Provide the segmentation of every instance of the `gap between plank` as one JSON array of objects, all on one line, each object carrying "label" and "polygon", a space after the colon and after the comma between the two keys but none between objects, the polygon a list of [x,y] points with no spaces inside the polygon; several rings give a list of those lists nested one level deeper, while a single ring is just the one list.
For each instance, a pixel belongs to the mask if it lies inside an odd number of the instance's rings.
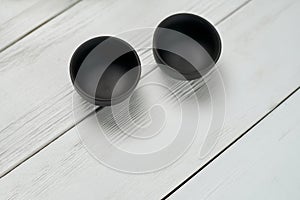
[{"label": "gap between plank", "polygon": [[0,53],[6,50],[10,47],[12,46],[26,37],[38,29],[54,19],[55,18],[59,16],[65,12],[66,11],[73,7],[81,1],[83,0],[79,0],[75,2],[64,9],[53,16],[46,20],[40,24],[38,25],[34,28],[30,30],[26,33],[25,33],[19,37],[17,38],[13,41],[2,48],[0,49]]},{"label": "gap between plank", "polygon": [[[65,134],[77,125],[90,116],[94,113],[96,113],[100,111],[103,107],[99,107],[94,110],[94,111],[90,113],[86,116],[82,118],[82,119],[75,123],[60,134],[58,135],[38,150],[29,156],[19,163],[17,164],[5,173],[0,176],[0,180],[2,178],[11,172],[25,162],[37,154],[52,143],[54,142]],[[215,23],[215,27],[216,26],[224,22],[225,21],[238,11],[243,8],[247,5],[254,0],[248,0],[226,15],[217,22]],[[65,11],[69,9],[74,6],[82,0],[79,0],[79,1],[71,5],[63,11],[58,14],[37,27],[31,31],[27,34],[20,38],[20,40],[27,36],[28,35],[32,32],[45,24],[61,14]],[[148,75],[158,67],[156,66],[148,72],[144,74],[144,75],[142,78],[147,76]],[[19,40],[15,42],[12,45],[19,41]],[[0,54],[1,52],[3,50],[0,50]],[[9,46],[6,48],[5,49],[9,48]]]},{"label": "gap between plank", "polygon": [[281,105],[289,98],[294,94],[300,89],[300,86],[299,86],[286,97],[273,108],[255,123],[243,133],[228,145],[223,149],[207,162],[200,168],[192,174],[186,179],[177,186],[165,196],[161,199],[163,200],[167,199],[169,197],[179,189],[190,180],[205,168],[216,159],[224,152],[232,146],[250,131],[257,125],[261,122],[268,116],[276,109]]}]

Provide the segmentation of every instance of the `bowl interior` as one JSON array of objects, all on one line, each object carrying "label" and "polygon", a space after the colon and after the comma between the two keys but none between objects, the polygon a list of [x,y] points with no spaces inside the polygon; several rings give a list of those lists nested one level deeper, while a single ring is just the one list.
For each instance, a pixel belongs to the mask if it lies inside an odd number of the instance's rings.
[{"label": "bowl interior", "polygon": [[71,59],[70,70],[71,79],[75,87],[81,95],[88,99],[102,102],[108,105],[112,101],[120,102],[132,92],[139,80],[141,71],[139,58],[133,48],[127,43],[117,38],[106,36],[91,39],[78,47]]},{"label": "bowl interior", "polygon": [[219,59],[221,52],[221,40],[219,34],[212,24],[211,24],[206,20],[198,16],[191,14],[177,14],[169,17],[160,23],[154,35],[154,43],[155,53],[161,63],[169,66],[183,74],[189,74],[197,72],[205,72]]}]

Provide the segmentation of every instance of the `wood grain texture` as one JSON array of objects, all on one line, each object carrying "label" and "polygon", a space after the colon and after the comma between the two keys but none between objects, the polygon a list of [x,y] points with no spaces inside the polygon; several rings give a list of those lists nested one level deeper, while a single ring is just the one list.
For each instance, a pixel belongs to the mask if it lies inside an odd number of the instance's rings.
[{"label": "wood grain texture", "polygon": [[16,2],[17,1],[5,0],[1,0],[0,3],[0,24],[2,24],[6,22],[15,16],[16,16],[33,5],[34,4],[40,0],[23,0]]},{"label": "wood grain texture", "polygon": [[[92,37],[100,35],[115,35],[132,29],[144,27],[155,27],[160,20],[172,13],[189,10],[206,17],[215,23],[221,20],[245,2],[244,0],[218,1],[205,0],[195,1],[179,1],[175,3],[171,1],[146,1],[146,2],[127,0],[125,1],[85,1],[81,2],[19,42],[0,54],[0,85],[1,105],[0,110],[1,114],[0,133],[0,174],[3,175],[68,130],[94,110],[93,106],[83,101],[78,101],[76,105],[72,106],[73,88],[69,79],[68,68],[69,59],[75,48],[84,41]],[[134,35],[127,36],[123,34],[127,41],[142,46],[151,47],[151,34],[138,36]],[[153,62],[151,50],[139,51],[143,63],[148,64]],[[81,110],[81,117],[74,122],[73,110]],[[143,67],[143,76],[156,66]]]},{"label": "wood grain texture", "polygon": [[[0,52],[7,48],[39,27],[44,24],[75,4],[81,0],[56,0],[46,1],[42,0],[38,1],[31,0],[27,2],[23,0],[17,2],[4,0],[4,2],[0,2],[1,6],[0,6],[3,11],[2,13],[7,13],[9,14],[4,14],[4,18],[0,24]],[[23,9],[28,6],[30,6],[26,9]]]},{"label": "wood grain texture", "polygon": [[170,199],[191,199],[189,200],[197,199],[255,199],[259,200],[267,199],[271,199],[275,200],[284,199],[296,200],[300,198],[300,175],[299,171],[300,165],[299,155],[300,137],[300,114],[299,110],[300,106],[300,92],[298,91],[273,112],[268,117],[214,161],[207,167],[171,196]]},{"label": "wood grain texture", "polygon": [[[14,198],[19,199],[68,199],[157,199],[162,197],[184,180],[188,176],[202,166],[215,155],[260,119],[300,85],[298,76],[300,68],[296,61],[298,57],[298,50],[300,43],[298,39],[300,28],[296,26],[300,8],[299,1],[285,0],[275,1],[266,0],[262,1],[253,1],[218,26],[223,37],[224,49],[219,68],[222,75],[226,91],[226,114],[224,124],[218,142],[206,157],[200,157],[200,152],[204,139],[203,132],[210,120],[211,114],[209,107],[209,93],[202,87],[198,92],[201,102],[200,131],[189,150],[174,164],[157,172],[137,175],[120,172],[106,167],[94,159],[87,151],[77,134],[77,130],[82,128],[88,131],[94,127],[91,116],[69,131],[47,147],[0,180],[0,196],[4,199]],[[127,142],[128,137],[117,131],[111,137],[123,148],[134,150],[137,146],[143,151],[143,142]],[[156,69],[142,80],[141,84],[148,81],[163,82],[168,79],[160,70]],[[155,89],[144,92],[145,98],[153,96]],[[167,144],[171,141],[166,137],[159,142]],[[186,101],[185,105],[193,109],[193,105]],[[97,115],[101,116],[103,109]],[[284,41],[278,45],[279,40]],[[211,79],[213,85],[215,79]],[[217,84],[214,89],[218,89]]]}]

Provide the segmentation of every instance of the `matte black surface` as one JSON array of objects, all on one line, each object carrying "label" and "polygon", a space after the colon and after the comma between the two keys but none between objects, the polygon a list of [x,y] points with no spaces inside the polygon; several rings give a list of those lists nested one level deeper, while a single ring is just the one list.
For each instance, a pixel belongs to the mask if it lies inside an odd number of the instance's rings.
[{"label": "matte black surface", "polygon": [[160,64],[161,69],[173,77],[179,79],[185,79],[190,80],[202,77],[208,72],[209,72],[218,60],[221,53],[221,39],[217,31],[212,24],[211,24],[206,20],[196,15],[185,13],[171,15],[160,23],[155,31],[153,41],[153,53],[157,63]]},{"label": "matte black surface", "polygon": [[140,78],[141,70],[140,61],[136,52],[129,44],[120,39],[109,36],[104,36],[91,39],[87,41],[77,48],[72,57],[70,63],[70,76],[76,90],[83,98],[92,103],[101,106],[107,106],[119,103],[130,96],[137,84]]}]

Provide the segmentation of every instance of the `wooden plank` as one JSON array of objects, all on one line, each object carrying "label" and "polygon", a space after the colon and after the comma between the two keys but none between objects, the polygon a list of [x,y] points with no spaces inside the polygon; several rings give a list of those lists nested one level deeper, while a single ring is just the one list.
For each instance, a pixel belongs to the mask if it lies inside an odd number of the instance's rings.
[{"label": "wooden plank", "polygon": [[298,91],[273,112],[257,126],[255,127],[235,144],[194,177],[190,181],[171,196],[170,199],[252,199],[300,199],[300,175],[299,171],[300,165],[299,155],[300,149],[300,114],[299,110],[300,106],[300,92]]},{"label": "wooden plank", "polygon": [[[16,2],[12,1],[9,2],[6,0],[2,4],[1,0],[1,9],[3,9],[3,13],[7,13],[1,21],[0,26],[0,52],[4,50],[39,27],[63,12],[81,0],[56,0],[46,1],[42,0],[38,1],[31,0],[27,2],[25,1]],[[24,4],[25,6],[32,5],[26,9],[22,9]],[[10,19],[7,21],[5,20]],[[15,13],[15,15],[12,14]]]},{"label": "wooden plank", "polygon": [[[171,1],[149,1],[145,2],[129,0],[112,2],[108,1],[83,1],[31,34],[15,45],[0,54],[0,91],[1,101],[0,113],[2,113],[0,123],[0,175],[3,175],[68,130],[74,126],[72,98],[74,90],[69,78],[68,69],[69,58],[78,45],[89,38],[99,35],[112,35],[137,28],[148,27],[154,27],[165,17],[175,12],[192,9],[195,13],[203,15],[215,23],[221,20],[244,3],[244,0],[220,0],[179,1],[175,3]],[[73,108],[82,111],[80,118],[82,119],[94,110],[91,105],[81,100]],[[151,45],[151,35],[137,37],[130,35],[127,39],[130,43],[140,43],[144,46]],[[151,50],[149,49],[140,57],[145,64],[153,62]],[[143,75],[152,70],[154,66],[143,67]]]},{"label": "wooden plank", "polygon": [[15,16],[19,14],[23,11],[30,7],[38,1],[39,0],[25,0],[19,1],[16,3],[15,1],[7,0],[1,0],[0,5],[1,3],[0,10],[0,24],[2,24],[9,20]]},{"label": "wooden plank", "polygon": [[[199,134],[187,152],[174,164],[156,172],[141,174],[133,174],[116,171],[101,164],[91,156],[77,135],[77,129],[84,129],[88,132],[96,125],[90,117],[68,132],[0,180],[0,197],[5,198],[47,199],[60,198],[65,199],[69,198],[76,199],[86,198],[91,199],[157,199],[162,197],[184,180],[188,176],[205,164],[215,155],[254,124],[300,85],[298,76],[300,68],[296,63],[300,41],[298,37],[300,29],[296,24],[300,8],[300,2],[283,0],[277,1],[265,0],[263,1],[253,1],[218,26],[223,38],[224,50],[220,66],[220,71],[222,75],[226,91],[226,114],[224,124],[217,143],[207,156],[201,157],[201,148],[205,138],[205,132],[211,117],[210,101],[207,91],[203,88],[199,90],[200,105],[201,113],[199,120]],[[114,136],[119,136],[118,145],[129,150],[143,150],[147,151],[157,144],[145,144],[142,140],[134,142],[116,131]],[[155,70],[139,82],[144,83],[152,80],[159,83],[169,80],[160,70]],[[156,90],[149,89],[143,93],[146,100],[154,95]],[[166,137],[159,141],[159,145],[168,144],[172,138]],[[185,103],[186,106],[190,106],[191,114],[194,108],[193,104]],[[218,87],[211,78],[213,87],[218,91]],[[284,39],[279,49],[278,40]],[[168,120],[174,119],[177,115],[173,115]],[[115,158],[107,153],[107,158]],[[162,132],[168,136],[173,133]],[[99,116],[104,112],[98,111]]]}]

